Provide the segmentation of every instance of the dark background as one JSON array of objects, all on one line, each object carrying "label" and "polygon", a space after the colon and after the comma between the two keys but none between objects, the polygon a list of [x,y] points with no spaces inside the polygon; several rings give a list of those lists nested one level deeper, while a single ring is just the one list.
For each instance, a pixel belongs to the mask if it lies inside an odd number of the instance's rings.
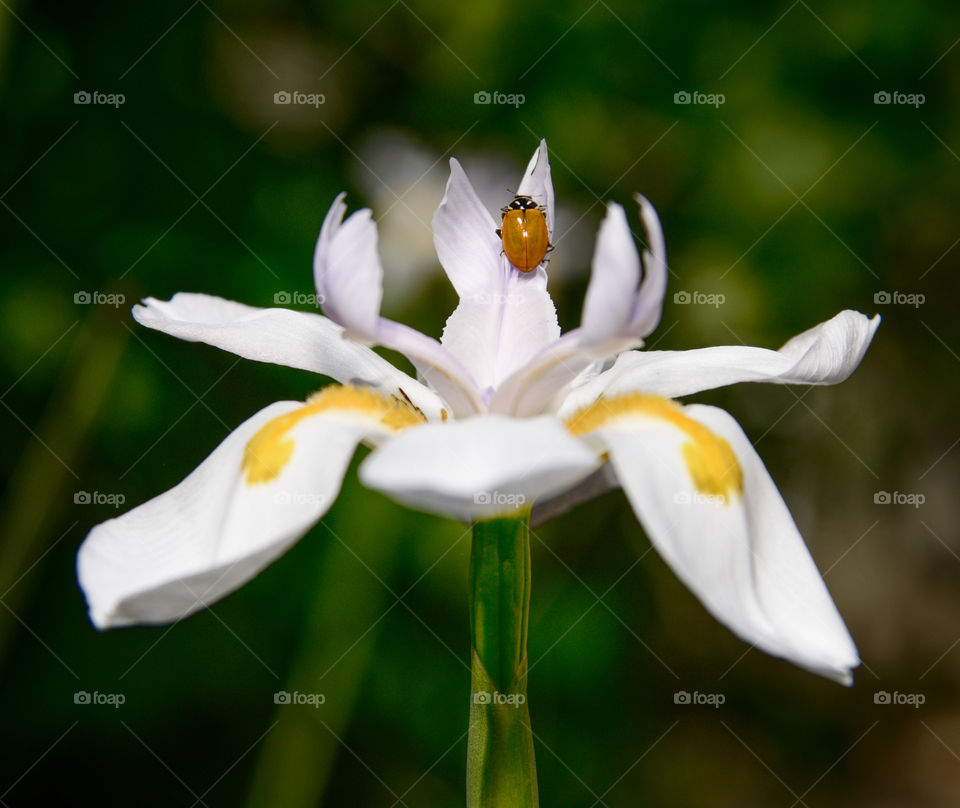
[{"label": "dark background", "polygon": [[[74,553],[90,526],[117,513],[111,504],[74,504],[79,491],[125,498],[124,510],[176,484],[235,426],[270,401],[304,396],[326,381],[176,340],[136,326],[128,309],[138,298],[190,289],[268,307],[278,294],[311,293],[311,252],[324,211],[341,188],[380,219],[387,313],[437,336],[456,301],[432,254],[428,224],[455,153],[493,208],[502,204],[541,136],[548,139],[560,214],[550,285],[565,329],[577,325],[601,203],[643,191],[661,212],[673,274],[662,325],[647,344],[668,350],[739,342],[770,347],[848,307],[885,318],[860,370],[836,389],[744,385],[695,397],[728,408],[742,423],[777,480],[865,660],[849,690],[751,650],[707,615],[651,549],[621,493],[611,493],[535,531],[530,697],[543,805],[948,806],[960,802],[960,539],[958,535],[957,308],[960,8],[932,2],[753,3],[367,2],[26,3],[4,0],[0,9],[0,354],[3,487],[0,528],[0,805],[462,805],[469,671],[466,581],[469,540],[461,525],[410,512],[359,486],[351,468],[338,503],[295,549],[235,595],[172,628],[135,628],[100,635],[89,626],[74,575]],[[325,694],[322,708],[274,705],[279,689]],[[724,695],[722,707],[675,705],[678,690]],[[274,104],[279,90],[324,94],[320,107]],[[122,707],[74,704],[76,691],[123,694]],[[673,103],[678,91],[724,94],[722,106]],[[79,91],[124,95],[122,106],[73,103]],[[873,103],[879,91],[924,94],[922,105]],[[482,90],[524,95],[521,105],[473,103]],[[880,691],[923,696],[923,706],[875,704]],[[676,303],[676,292],[724,295],[721,306]],[[921,506],[874,503],[880,491],[923,496]]]}]

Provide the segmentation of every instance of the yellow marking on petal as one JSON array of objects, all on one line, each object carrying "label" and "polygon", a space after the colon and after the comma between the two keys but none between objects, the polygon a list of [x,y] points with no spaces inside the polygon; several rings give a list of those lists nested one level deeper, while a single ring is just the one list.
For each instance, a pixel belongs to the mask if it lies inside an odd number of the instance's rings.
[{"label": "yellow marking on petal", "polygon": [[728,494],[743,495],[743,472],[737,457],[728,441],[712,431],[703,424],[685,415],[681,407],[673,401],[659,396],[634,392],[616,395],[609,398],[601,397],[594,402],[580,409],[565,421],[566,427],[575,436],[583,435],[621,419],[636,416],[663,420],[682,431],[690,439],[681,446],[683,458],[696,488],[701,493],[719,498],[726,504]]},{"label": "yellow marking on petal", "polygon": [[391,431],[397,431],[426,422],[425,417],[414,407],[396,396],[388,396],[370,389],[351,385],[331,385],[309,397],[304,406],[268,421],[254,435],[246,445],[241,467],[246,476],[246,484],[251,485],[268,482],[278,477],[292,456],[296,442],[287,434],[304,419],[326,412],[334,411],[368,418]]}]

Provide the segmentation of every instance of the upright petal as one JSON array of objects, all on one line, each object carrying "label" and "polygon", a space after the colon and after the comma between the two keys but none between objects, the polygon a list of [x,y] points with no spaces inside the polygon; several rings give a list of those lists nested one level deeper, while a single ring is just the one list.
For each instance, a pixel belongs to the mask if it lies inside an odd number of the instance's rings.
[{"label": "upright petal", "polygon": [[655,330],[660,321],[668,274],[666,255],[665,242],[659,218],[652,204],[642,195],[638,193],[633,196],[638,205],[647,240],[647,246],[643,253],[644,276],[635,299],[635,303],[629,331],[638,337],[645,337]]},{"label": "upright petal", "polygon": [[315,279],[325,313],[335,322],[342,325],[350,338],[370,345],[379,344],[402,352],[412,361],[422,376],[450,405],[458,415],[470,414],[485,408],[469,371],[435,340],[407,327],[380,317],[382,290],[382,269],[377,250],[377,229],[369,210],[358,211],[341,224],[345,210],[344,195],[340,193],[327,213],[318,238],[314,258]]},{"label": "upright petal", "polygon": [[463,298],[447,321],[441,340],[442,345],[469,371],[479,388],[489,394],[514,372],[525,365],[536,355],[559,339],[560,331],[555,308],[547,291],[547,276],[542,267],[522,274],[501,257],[500,283],[486,292]]},{"label": "upright petal", "polygon": [[624,210],[619,204],[611,202],[599,230],[593,258],[591,275],[585,298],[581,321],[581,344],[595,343],[626,333],[629,328],[641,275],[640,260]]},{"label": "upright petal", "polygon": [[434,242],[439,260],[458,295],[462,298],[469,298],[483,293],[500,284],[501,260],[501,244],[496,234],[497,225],[479,198],[458,161],[451,157],[450,174],[444,195],[433,217]]},{"label": "upright petal", "polygon": [[778,491],[742,430],[726,412],[701,405],[681,407],[657,396],[626,394],[597,401],[568,420],[568,427],[599,451],[608,453],[616,475],[652,543],[676,573],[714,616],[744,640],[822,675],[849,684],[852,669],[859,664],[856,649]]},{"label": "upright petal", "polygon": [[490,403],[490,411],[525,416],[556,407],[554,402],[590,364],[607,360],[642,343],[642,337],[650,333],[659,322],[667,274],[662,231],[655,211],[644,197],[637,195],[641,218],[646,229],[649,248],[644,251],[642,265],[623,207],[611,202],[599,232],[580,326],[533,355],[500,384]]},{"label": "upright petal", "polygon": [[456,357],[436,340],[404,324],[381,318],[379,326],[379,343],[403,354],[413,363],[419,374],[448,402],[456,417],[464,417],[486,410],[486,405],[473,378]]},{"label": "upright petal", "polygon": [[468,521],[531,508],[536,498],[549,496],[568,488],[591,474],[602,462],[595,454],[565,431],[559,420],[549,416],[522,420],[487,415],[443,425],[429,425],[410,431],[379,447],[360,465],[360,478],[363,483],[411,506]]},{"label": "upright petal", "polygon": [[133,308],[133,316],[141,324],[184,340],[206,343],[246,358],[310,371],[328,376],[339,382],[367,385],[391,395],[406,397],[433,421],[441,418],[445,403],[435,392],[398,369],[367,347],[345,337],[343,328],[322,315],[279,308],[261,309],[210,295],[180,292],[167,302],[149,298]]},{"label": "upright petal", "polygon": [[523,178],[515,193],[519,195],[530,197],[545,209],[545,216],[551,238],[554,232],[555,212],[554,192],[547,150],[546,140],[542,139],[539,144],[538,149],[530,159]]},{"label": "upright petal", "polygon": [[[502,245],[496,234],[497,225],[480,200],[458,162],[451,159],[451,172],[446,191],[433,220],[435,242],[440,260],[460,298],[458,307],[447,321],[441,343],[469,373],[480,390],[488,396],[497,385],[541,350],[557,340],[560,334],[555,308],[547,290],[547,276],[543,267],[521,274],[502,254]],[[523,181],[541,196],[549,195],[552,221],[552,191],[545,145],[541,144]]]},{"label": "upright petal", "polygon": [[242,424],[178,486],[123,515],[94,527],[79,550],[77,565],[79,583],[87,599],[91,620],[100,629],[143,623],[173,622],[205,607],[241,586],[298,540],[331,506],[339,491],[347,465],[360,440],[376,441],[422,422],[422,417],[409,405],[365,389],[334,386],[323,390],[305,404],[289,401],[274,403]]},{"label": "upright petal", "polygon": [[335,322],[343,326],[353,338],[373,343],[377,341],[377,328],[382,298],[382,280],[383,272],[377,249],[377,229],[369,209],[362,209],[352,214],[346,221],[342,221],[346,208],[342,192],[330,208],[321,228],[314,255],[314,275],[324,312]]},{"label": "upright petal", "polygon": [[741,382],[762,382],[823,385],[838,383],[845,380],[861,362],[880,322],[880,316],[869,319],[861,313],[845,310],[831,319],[791,339],[779,351],[745,346],[721,346],[685,351],[635,351],[621,355],[610,369],[570,392],[560,411],[564,416],[602,395],[608,396],[630,391],[648,392],[672,398]]}]

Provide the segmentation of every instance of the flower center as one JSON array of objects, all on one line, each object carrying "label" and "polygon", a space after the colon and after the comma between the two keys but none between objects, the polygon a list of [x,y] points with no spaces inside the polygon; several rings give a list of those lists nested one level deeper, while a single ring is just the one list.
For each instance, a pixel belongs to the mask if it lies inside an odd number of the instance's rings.
[{"label": "flower center", "polygon": [[682,455],[695,487],[699,493],[718,498],[727,505],[729,494],[743,495],[743,473],[737,457],[728,441],[697,421],[686,415],[677,403],[659,396],[632,392],[601,398],[579,410],[566,420],[567,429],[577,437],[627,419],[638,418],[665,421],[685,434],[688,439],[681,447]]},{"label": "flower center", "polygon": [[389,396],[370,389],[351,385],[331,385],[309,397],[304,406],[270,420],[259,429],[246,445],[241,467],[246,476],[246,484],[251,485],[269,482],[278,477],[292,456],[296,442],[288,433],[303,420],[321,414],[334,414],[342,421],[351,421],[370,426],[372,430],[396,432],[425,422],[426,418],[413,405],[394,396]]}]

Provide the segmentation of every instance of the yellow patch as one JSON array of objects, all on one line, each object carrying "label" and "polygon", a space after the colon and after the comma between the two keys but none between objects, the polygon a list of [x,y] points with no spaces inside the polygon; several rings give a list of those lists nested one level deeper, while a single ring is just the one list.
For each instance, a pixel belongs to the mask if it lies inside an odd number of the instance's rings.
[{"label": "yellow patch", "polygon": [[303,420],[325,412],[335,411],[368,417],[372,421],[393,431],[397,431],[425,422],[425,418],[413,406],[394,396],[388,396],[370,389],[351,385],[331,385],[309,397],[304,406],[268,421],[254,435],[246,445],[241,466],[248,485],[268,482],[278,477],[293,454],[295,442],[287,433]]},{"label": "yellow patch", "polygon": [[682,445],[682,455],[696,488],[700,493],[719,498],[726,503],[728,494],[743,495],[743,472],[736,455],[726,439],[714,433],[704,425],[684,414],[682,408],[673,401],[659,396],[639,393],[624,393],[608,398],[602,397],[574,413],[566,422],[567,429],[575,436],[584,435],[620,419],[632,416],[654,418],[666,421],[686,434],[689,440]]}]

